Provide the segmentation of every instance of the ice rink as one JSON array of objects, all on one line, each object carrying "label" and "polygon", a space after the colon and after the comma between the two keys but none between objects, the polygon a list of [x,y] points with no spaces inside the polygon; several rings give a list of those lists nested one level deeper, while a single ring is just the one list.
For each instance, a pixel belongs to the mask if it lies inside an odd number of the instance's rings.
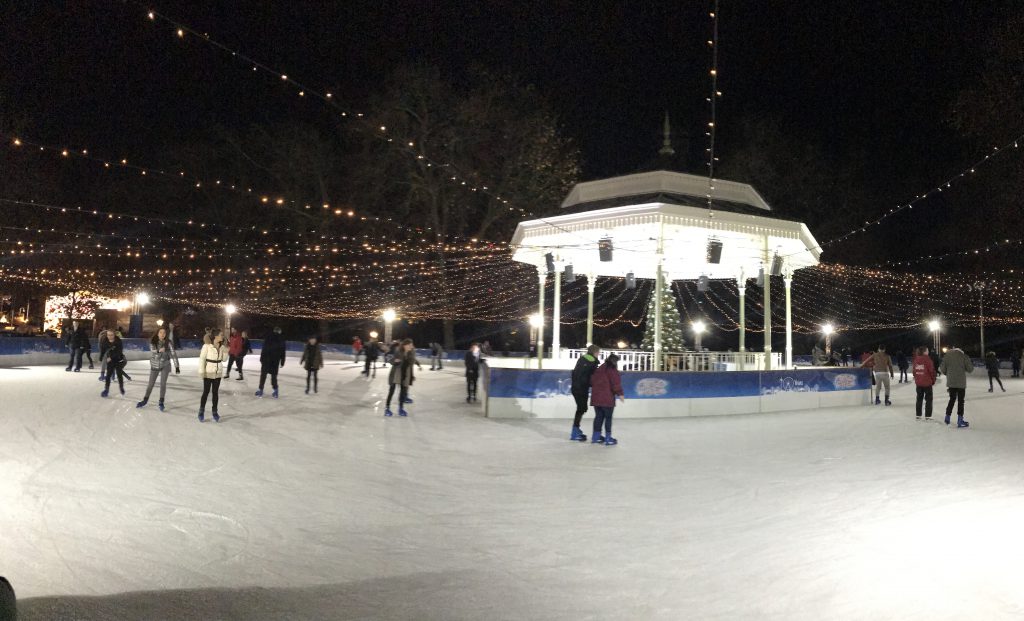
[{"label": "ice rink", "polygon": [[134,408],[145,386],[147,362],[131,362],[127,397],[100,398],[96,371],[68,374],[60,367],[0,368],[0,570],[18,590],[22,621],[440,619],[580,619],[865,620],[1021,619],[1024,614],[1021,568],[1024,544],[1024,380],[1003,378],[1009,392],[990,394],[977,371],[968,390],[968,431],[913,420],[913,385],[894,385],[894,406],[713,418],[616,421],[617,447],[570,443],[568,421],[494,421],[482,417],[482,407],[465,404],[461,369],[419,373],[409,419],[381,417],[385,375],[368,382],[348,362],[328,361],[317,395],[305,396],[296,356],[284,367],[281,399],[255,398],[257,360],[249,356],[246,381],[224,380],[219,424],[195,420],[201,388],[194,360],[183,360],[182,376],[171,376],[167,412]]}]

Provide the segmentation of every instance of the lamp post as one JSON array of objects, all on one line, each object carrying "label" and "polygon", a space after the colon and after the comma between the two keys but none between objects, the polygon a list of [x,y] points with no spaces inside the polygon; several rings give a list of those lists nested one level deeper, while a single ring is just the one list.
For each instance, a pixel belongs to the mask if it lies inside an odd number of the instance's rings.
[{"label": "lamp post", "polygon": [[397,312],[392,308],[387,308],[382,313],[382,317],[385,324],[384,341],[387,345],[390,345],[392,337],[392,323],[397,319]]},{"label": "lamp post", "polygon": [[826,355],[830,358],[831,357],[832,343],[832,336],[834,332],[834,326],[830,323],[825,323],[822,327],[822,331],[825,337],[825,351]]},{"label": "lamp post", "polygon": [[543,344],[540,336],[543,330],[544,322],[543,316],[538,313],[536,313],[529,316],[529,324],[533,330],[535,330],[537,334],[537,361],[538,369],[542,369],[543,351]]},{"label": "lamp post", "polygon": [[976,281],[973,285],[974,289],[979,293],[979,315],[980,337],[980,355],[983,359],[986,354],[985,347],[984,325],[983,294],[987,284],[983,281]]},{"label": "lamp post", "polygon": [[698,352],[702,351],[702,335],[707,329],[706,325],[702,320],[698,320],[692,323],[692,327],[695,337],[695,348]]},{"label": "lamp post", "polygon": [[229,303],[224,306],[226,321],[225,326],[223,332],[226,338],[230,331],[231,321],[232,315],[237,312],[237,308],[233,303]]},{"label": "lamp post", "polygon": [[928,329],[933,333],[933,349],[936,353],[940,353],[940,338],[941,324],[937,319],[933,319],[928,322]]}]

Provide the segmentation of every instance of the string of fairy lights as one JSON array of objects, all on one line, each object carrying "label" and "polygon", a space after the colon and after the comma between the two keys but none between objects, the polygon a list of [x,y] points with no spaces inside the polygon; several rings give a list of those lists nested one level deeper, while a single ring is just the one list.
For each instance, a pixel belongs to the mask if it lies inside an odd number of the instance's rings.
[{"label": "string of fairy lights", "polygon": [[718,0],[713,0],[711,10],[709,14],[711,23],[711,37],[707,42],[711,51],[711,61],[710,76],[711,90],[710,95],[707,99],[709,106],[710,119],[706,133],[708,140],[708,146],[706,150],[708,155],[707,166],[708,173],[707,190],[707,200],[709,215],[713,216],[714,177],[716,158],[715,146],[717,131],[717,99],[722,96],[718,88],[718,57],[719,35],[719,13]]}]

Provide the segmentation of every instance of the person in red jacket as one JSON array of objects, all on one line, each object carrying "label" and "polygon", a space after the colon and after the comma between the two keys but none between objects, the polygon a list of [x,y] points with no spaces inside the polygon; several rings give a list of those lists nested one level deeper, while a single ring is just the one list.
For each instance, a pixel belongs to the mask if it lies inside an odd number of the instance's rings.
[{"label": "person in red jacket", "polygon": [[[591,443],[603,443],[607,445],[617,445],[617,440],[611,436],[612,418],[615,406],[615,398],[624,401],[624,394],[621,383],[621,377],[617,368],[618,356],[614,354],[610,354],[602,365],[595,370],[591,377],[591,404],[595,409],[595,417]],[[601,436],[602,423],[604,424],[605,436]]]},{"label": "person in red jacket", "polygon": [[238,379],[242,381],[243,377],[242,369],[245,355],[244,338],[238,331],[232,326],[228,340],[228,349],[229,359],[226,372],[224,378],[229,379],[231,370],[233,364],[237,366],[237,370],[239,375]]},{"label": "person in red jacket", "polygon": [[936,370],[933,362],[929,355],[928,347],[922,346],[917,348],[912,364],[914,380],[916,385],[916,420],[922,420],[922,400],[925,404],[925,419],[931,419],[932,415],[933,389],[936,379]]}]

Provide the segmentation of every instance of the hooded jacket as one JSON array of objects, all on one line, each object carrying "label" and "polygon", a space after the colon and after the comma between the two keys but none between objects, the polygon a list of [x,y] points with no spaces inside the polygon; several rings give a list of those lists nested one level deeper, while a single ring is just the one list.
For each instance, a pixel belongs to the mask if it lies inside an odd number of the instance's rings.
[{"label": "hooded jacket", "polygon": [[594,371],[591,378],[591,405],[597,407],[614,407],[616,397],[624,395],[621,383],[621,376],[617,368],[606,362]]},{"label": "hooded jacket", "polygon": [[577,362],[572,372],[571,379],[571,391],[575,392],[588,390],[591,386],[591,378],[598,366],[598,359],[589,354],[584,354]]},{"label": "hooded jacket", "polygon": [[936,370],[932,360],[928,355],[916,355],[913,360],[913,374],[916,386],[921,387],[930,387],[935,384],[936,376]]},{"label": "hooded jacket", "polygon": [[264,340],[259,361],[265,366],[284,366],[286,346],[282,337],[279,333],[273,332]]},{"label": "hooded jacket", "polygon": [[300,363],[305,370],[317,370],[324,367],[321,347],[319,343],[311,344],[307,342],[304,348],[303,354]]}]

